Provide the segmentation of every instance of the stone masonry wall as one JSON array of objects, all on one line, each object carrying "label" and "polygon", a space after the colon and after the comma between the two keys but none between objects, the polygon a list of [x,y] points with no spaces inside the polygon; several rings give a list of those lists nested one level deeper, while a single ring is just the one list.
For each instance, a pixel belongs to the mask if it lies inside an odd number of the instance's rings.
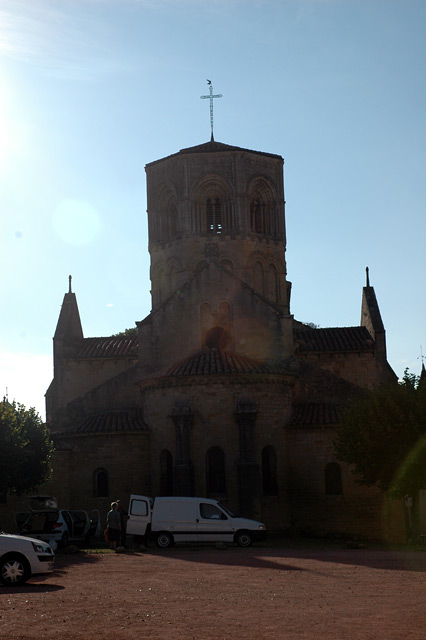
[{"label": "stone masonry wall", "polygon": [[[383,493],[377,489],[358,485],[349,467],[336,459],[333,446],[334,432],[333,428],[313,427],[286,428],[287,454],[292,518],[291,529],[299,533],[313,533],[317,535],[346,534],[374,539],[381,539],[385,537],[384,526],[386,514],[386,506]],[[325,495],[325,466],[330,462],[337,462],[341,465],[343,489],[343,495]]]},{"label": "stone masonry wall", "polygon": [[258,517],[268,519],[267,526],[282,529],[288,525],[289,519],[285,461],[283,455],[283,423],[291,414],[291,387],[278,380],[266,379],[252,379],[248,376],[222,376],[215,379],[211,376],[179,380],[173,387],[154,388],[144,391],[144,417],[152,432],[152,473],[154,494],[159,491],[159,461],[161,450],[166,449],[172,453],[174,460],[176,447],[174,425],[171,415],[175,406],[189,406],[193,415],[190,439],[190,455],[194,470],[194,494],[206,496],[206,455],[210,447],[219,446],[225,453],[227,496],[226,502],[231,510],[239,511],[237,462],[239,458],[239,433],[235,414],[238,402],[253,401],[258,412],[255,431],[255,456],[260,472],[262,463],[262,449],[268,445],[273,447],[276,453],[279,491],[277,496],[264,501],[260,490],[260,501]]}]

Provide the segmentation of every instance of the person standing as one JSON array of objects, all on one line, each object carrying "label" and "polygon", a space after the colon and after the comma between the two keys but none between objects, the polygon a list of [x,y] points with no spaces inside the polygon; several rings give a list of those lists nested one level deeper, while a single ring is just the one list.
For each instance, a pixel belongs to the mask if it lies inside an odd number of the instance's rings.
[{"label": "person standing", "polygon": [[118,502],[111,502],[111,509],[107,515],[107,520],[106,524],[108,532],[108,538],[110,543],[111,549],[115,550],[117,549],[117,545],[120,539],[121,529],[121,518],[118,509]]},{"label": "person standing", "polygon": [[120,515],[121,526],[120,539],[120,546],[125,547],[126,539],[126,530],[128,517],[127,512],[121,505],[121,501],[119,499],[115,501],[118,505],[118,511]]}]

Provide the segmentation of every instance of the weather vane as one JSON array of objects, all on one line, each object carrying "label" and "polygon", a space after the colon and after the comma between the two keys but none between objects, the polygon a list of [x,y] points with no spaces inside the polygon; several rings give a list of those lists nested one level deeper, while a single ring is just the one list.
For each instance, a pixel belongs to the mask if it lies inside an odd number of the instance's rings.
[{"label": "weather vane", "polygon": [[207,82],[209,86],[209,95],[204,95],[199,97],[202,99],[209,99],[210,101],[210,110],[211,132],[211,139],[212,143],[214,141],[213,128],[213,99],[222,97],[222,94],[219,94],[213,95],[213,87],[211,81],[207,79]]},{"label": "weather vane", "polygon": [[420,347],[420,356],[416,359],[420,359],[422,363],[422,365],[424,365],[424,361],[426,358],[426,356],[423,355],[422,346],[421,344]]}]

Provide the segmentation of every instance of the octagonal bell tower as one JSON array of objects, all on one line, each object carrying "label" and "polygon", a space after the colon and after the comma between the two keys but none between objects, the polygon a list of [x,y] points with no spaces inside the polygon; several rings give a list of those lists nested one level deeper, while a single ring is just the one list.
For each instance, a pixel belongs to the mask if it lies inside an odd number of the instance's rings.
[{"label": "octagonal bell tower", "polygon": [[[254,346],[252,319],[262,341],[262,312],[273,316],[281,332],[284,319],[289,319],[291,286],[286,277],[286,246],[283,160],[281,156],[239,148],[211,140],[204,144],[182,150],[175,154],[146,165],[151,289],[153,319],[164,314],[171,299],[177,297],[186,300],[185,318],[190,334],[179,333],[189,351],[214,345],[246,355],[271,359]],[[273,359],[284,357],[293,352],[289,327],[286,335]]]}]

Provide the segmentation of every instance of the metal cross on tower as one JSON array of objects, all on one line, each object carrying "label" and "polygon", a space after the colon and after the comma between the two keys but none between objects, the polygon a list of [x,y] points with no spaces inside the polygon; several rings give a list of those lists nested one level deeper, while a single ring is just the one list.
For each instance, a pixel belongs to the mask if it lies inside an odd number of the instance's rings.
[{"label": "metal cross on tower", "polygon": [[213,95],[213,88],[212,84],[210,80],[206,80],[209,86],[209,95],[200,96],[201,99],[209,99],[210,101],[210,110],[211,132],[211,139],[212,143],[214,141],[213,130],[213,99],[222,97],[222,94],[219,94]]}]

